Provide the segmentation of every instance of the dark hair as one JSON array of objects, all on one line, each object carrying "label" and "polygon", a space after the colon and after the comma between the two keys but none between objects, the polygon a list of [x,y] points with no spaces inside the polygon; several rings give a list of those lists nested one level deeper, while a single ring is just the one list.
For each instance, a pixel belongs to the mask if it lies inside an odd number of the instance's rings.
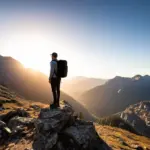
[{"label": "dark hair", "polygon": [[52,56],[56,58],[58,57],[58,55],[55,51],[53,54],[52,52]]}]

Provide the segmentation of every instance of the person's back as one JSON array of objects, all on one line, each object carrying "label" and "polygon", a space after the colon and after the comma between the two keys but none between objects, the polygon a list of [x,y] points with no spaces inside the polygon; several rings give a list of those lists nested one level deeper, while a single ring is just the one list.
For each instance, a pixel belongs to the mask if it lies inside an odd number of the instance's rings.
[{"label": "person's back", "polygon": [[58,69],[57,64],[57,58],[56,60],[52,60],[50,63],[50,68],[51,66],[50,73],[50,78],[57,78],[57,67]]}]

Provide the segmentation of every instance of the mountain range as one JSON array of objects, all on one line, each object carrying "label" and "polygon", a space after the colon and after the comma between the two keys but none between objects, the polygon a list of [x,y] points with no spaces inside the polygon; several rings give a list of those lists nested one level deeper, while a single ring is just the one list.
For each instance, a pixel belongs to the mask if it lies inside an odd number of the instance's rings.
[{"label": "mountain range", "polygon": [[79,100],[93,113],[97,116],[100,117],[108,116],[122,111],[130,105],[142,101],[146,100],[149,101],[150,99],[150,76],[146,75],[145,76],[137,75],[131,78],[127,78],[118,76],[106,82],[104,85],[98,86],[86,92],[80,96]]},{"label": "mountain range", "polygon": [[77,99],[85,92],[97,86],[104,84],[107,80],[105,79],[95,78],[91,78],[79,76],[78,76],[76,77],[75,77],[71,79],[69,79],[63,82],[62,86],[62,90],[66,93],[73,97],[73,98]]},{"label": "mountain range", "polygon": [[[33,71],[32,69],[28,69],[23,66],[20,62],[16,60],[11,57],[6,57],[0,56],[0,85],[1,85],[8,88],[12,91],[16,92],[18,94],[23,98],[29,100],[33,100],[37,102],[41,102],[44,103],[49,104],[52,102],[52,98],[51,89],[48,81],[48,77],[44,74],[38,71]],[[86,108],[77,101],[63,92],[61,92],[61,99],[64,100],[68,101],[73,107],[77,113],[83,112],[82,113],[85,118],[86,119],[90,120],[93,118],[91,114],[88,112]]]}]

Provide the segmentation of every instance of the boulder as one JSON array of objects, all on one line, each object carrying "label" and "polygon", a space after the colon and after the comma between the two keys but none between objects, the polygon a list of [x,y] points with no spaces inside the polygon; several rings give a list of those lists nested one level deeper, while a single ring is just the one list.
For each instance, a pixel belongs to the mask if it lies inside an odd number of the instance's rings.
[{"label": "boulder", "polygon": [[[82,121],[82,122],[80,121],[69,127],[63,132],[65,141],[63,139],[62,141],[64,142],[63,145],[66,145],[65,150],[68,147],[66,143],[70,144],[69,143],[69,142],[72,143],[72,146],[75,147],[76,150],[80,149],[83,150],[95,150],[110,149],[104,142],[104,141],[100,139],[97,133],[93,124],[93,123],[86,122]],[[66,139],[70,139],[68,140],[66,142]],[[71,150],[71,146],[70,149]]]},{"label": "boulder", "polygon": [[57,131],[57,132],[63,129],[66,124],[70,121],[73,116],[74,111],[73,110],[69,105],[66,105],[61,108],[56,109],[54,110],[46,109],[42,109],[39,116],[39,119],[36,121],[35,126],[39,133],[39,131],[40,131],[44,133],[48,131]]},{"label": "boulder", "polygon": [[6,140],[8,139],[10,134],[11,134],[11,130],[9,129],[3,121],[0,121],[0,144],[1,144]]},{"label": "boulder", "polygon": [[39,117],[35,122],[36,133],[35,138],[33,144],[33,149],[36,150],[110,150],[110,149],[105,142],[101,139],[99,137],[96,131],[92,122],[87,122],[82,120],[78,120],[74,115],[74,112],[71,106],[66,103],[65,103],[60,107],[62,108],[54,109],[42,109],[40,113]]},{"label": "boulder", "polygon": [[73,118],[73,113],[74,113],[73,109],[68,105],[67,104],[62,106],[60,107],[62,108],[54,109],[50,110],[49,108],[45,109],[41,109],[41,111],[39,117],[35,122],[36,133],[37,133],[34,144],[33,145],[34,149],[39,150],[40,150],[39,147],[44,150],[45,149],[49,149],[53,147],[56,143],[58,138],[58,134],[66,125],[70,123],[69,121],[74,119],[71,119],[72,116]]},{"label": "boulder", "polygon": [[30,116],[28,112],[27,112],[23,109],[18,109],[14,111],[10,111],[10,112],[6,114],[1,117],[2,121],[5,121],[3,122],[8,123],[9,121],[10,120],[16,116],[25,117],[29,117]]},{"label": "boulder", "polygon": [[35,119],[27,117],[19,117],[17,116],[13,118],[9,121],[8,126],[11,130],[15,130],[18,126],[26,127],[30,127],[34,126],[34,123]]}]

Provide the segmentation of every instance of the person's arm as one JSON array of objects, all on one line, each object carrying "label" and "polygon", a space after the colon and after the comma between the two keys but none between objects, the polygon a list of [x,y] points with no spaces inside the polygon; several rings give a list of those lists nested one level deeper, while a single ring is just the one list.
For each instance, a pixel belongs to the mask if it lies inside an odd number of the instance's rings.
[{"label": "person's arm", "polygon": [[55,63],[52,61],[51,60],[50,67],[50,73],[49,80],[51,80],[52,76],[53,78],[55,67]]}]

